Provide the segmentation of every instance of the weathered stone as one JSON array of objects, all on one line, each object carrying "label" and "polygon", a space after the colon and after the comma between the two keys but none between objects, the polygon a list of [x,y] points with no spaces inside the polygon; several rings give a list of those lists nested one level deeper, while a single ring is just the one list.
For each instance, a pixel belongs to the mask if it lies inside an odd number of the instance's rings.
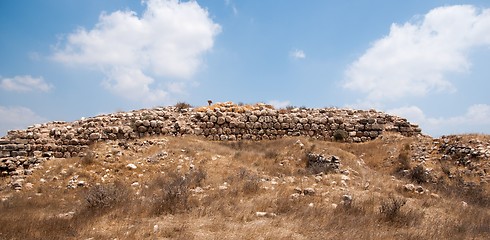
[{"label": "weathered stone", "polygon": [[135,123],[136,128],[137,127],[143,125],[143,121],[141,120],[136,120]]},{"label": "weathered stone", "polygon": [[217,120],[217,124],[221,125],[225,123],[226,121],[224,117],[218,117]]},{"label": "weathered stone", "polygon": [[314,188],[306,188],[304,189],[303,190],[303,194],[306,195],[315,195],[316,192]]},{"label": "weathered stone", "polygon": [[20,178],[15,180],[11,183],[11,187],[16,190],[21,190],[23,186],[24,180],[23,178]]},{"label": "weathered stone", "polygon": [[126,166],[127,168],[132,170],[137,169],[137,166],[134,164],[131,163]]},{"label": "weathered stone", "polygon": [[101,135],[98,133],[91,133],[89,137],[90,140],[96,140],[100,139]]},{"label": "weathered stone", "polygon": [[10,157],[11,155],[10,151],[0,151],[0,158],[6,157]]},{"label": "weathered stone", "polygon": [[147,127],[143,126],[139,126],[138,128],[138,132],[143,133],[144,133],[149,129]]},{"label": "weathered stone", "polygon": [[350,206],[352,204],[352,200],[353,200],[352,196],[347,194],[345,194],[342,196],[342,200],[341,203],[346,206]]},{"label": "weathered stone", "polygon": [[[363,142],[376,138],[384,131],[396,131],[408,136],[420,134],[420,128],[404,119],[371,110],[367,111],[338,109],[293,109],[289,111],[279,111],[271,109],[265,105],[260,105],[243,107],[231,104],[226,104],[219,107],[200,110],[191,109],[184,111],[179,111],[173,107],[163,107],[152,109],[148,109],[125,113],[118,113],[90,118],[83,118],[72,123],[60,122],[52,122],[31,127],[26,130],[9,131],[6,137],[0,139],[0,157],[5,158],[16,156],[22,157],[29,156],[36,156],[40,158],[78,156],[80,152],[95,141],[133,139],[153,135],[163,135],[170,134],[178,136],[185,134],[203,135],[214,140],[239,140],[243,139],[256,140],[276,139],[287,135],[292,136],[308,136],[319,139],[332,139],[335,130],[346,131],[345,142]],[[462,154],[468,154],[472,157],[490,157],[490,149],[462,149]],[[8,172],[15,171],[17,167],[32,163],[17,162],[7,165],[3,163]],[[465,160],[464,164],[469,164],[471,160]]]},{"label": "weathered stone", "polygon": [[413,184],[405,184],[404,186],[403,184],[403,189],[406,191],[411,192],[415,191],[415,185]]}]

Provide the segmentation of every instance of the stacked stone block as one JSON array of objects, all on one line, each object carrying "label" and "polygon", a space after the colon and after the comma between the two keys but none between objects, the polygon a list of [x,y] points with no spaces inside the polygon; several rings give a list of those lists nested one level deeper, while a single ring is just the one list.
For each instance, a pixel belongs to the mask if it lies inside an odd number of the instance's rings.
[{"label": "stacked stone block", "polygon": [[194,109],[181,109],[172,107],[145,109],[129,112],[123,112],[87,118],[72,122],[63,122],[57,121],[36,125],[24,130],[11,131],[4,137],[0,139],[0,174],[7,175],[25,174],[31,168],[49,158],[66,158],[80,156],[92,144],[99,141],[116,140],[128,140],[157,135],[168,135],[172,136],[193,135],[203,136],[208,139],[218,141],[257,140],[268,140],[281,138],[285,136],[305,136],[325,140],[335,140],[335,134],[343,133],[342,141],[353,142],[365,142],[376,138],[384,131],[395,131],[407,136],[419,135],[421,131],[418,126],[410,123],[405,119],[373,110],[357,110],[330,108],[320,109],[304,109],[276,110],[264,105],[249,106],[245,108],[231,104],[220,107],[206,107]]}]

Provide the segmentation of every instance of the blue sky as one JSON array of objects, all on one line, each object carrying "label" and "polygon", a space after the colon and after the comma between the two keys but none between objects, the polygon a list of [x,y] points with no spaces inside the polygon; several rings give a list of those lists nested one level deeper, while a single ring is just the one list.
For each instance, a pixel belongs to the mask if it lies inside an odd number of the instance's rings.
[{"label": "blue sky", "polygon": [[0,136],[12,129],[24,128],[33,124],[56,120],[71,121],[98,114],[168,105],[181,101],[197,106],[206,105],[208,100],[250,103],[265,102],[280,107],[284,106],[371,108],[399,115],[421,125],[423,132],[435,136],[457,133],[490,133],[490,67],[490,1],[395,1],[385,0],[363,1],[271,1],[206,0],[198,1],[151,0],[51,0],[35,1],[0,1]]}]

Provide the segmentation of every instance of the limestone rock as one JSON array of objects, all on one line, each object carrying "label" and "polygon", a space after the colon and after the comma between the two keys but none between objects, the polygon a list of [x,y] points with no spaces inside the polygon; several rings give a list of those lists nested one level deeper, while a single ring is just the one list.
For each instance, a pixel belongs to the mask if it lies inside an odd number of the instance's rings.
[{"label": "limestone rock", "polygon": [[[234,141],[239,140],[262,140],[275,139],[285,136],[302,136],[320,139],[333,140],[334,134],[337,130],[346,133],[343,137],[345,142],[365,142],[376,138],[384,131],[398,132],[406,136],[413,136],[420,135],[420,130],[418,126],[410,123],[405,119],[372,110],[367,111],[329,108],[321,109],[305,109],[275,110],[268,106],[263,104],[240,106],[230,103],[216,103],[215,105],[198,108],[190,108],[182,111],[174,107],[160,107],[152,109],[145,109],[128,112],[121,112],[93,117],[85,118],[72,122],[55,121],[36,125],[24,130],[9,131],[7,136],[0,138],[0,172],[4,175],[24,174],[16,171],[26,166],[29,170],[34,163],[20,163],[14,158],[21,157],[35,157],[45,160],[52,157],[63,158],[78,156],[92,144],[97,141],[130,140],[157,135],[168,135],[179,136],[191,134],[200,135],[212,140]],[[490,144],[478,146],[476,144],[463,146],[457,143],[455,139],[449,137],[445,140],[439,142],[440,151],[449,157],[458,154],[470,154],[465,158],[461,158],[459,165],[470,166],[475,163],[474,158],[490,158]],[[334,156],[314,156],[310,166],[318,166],[319,171],[338,170],[340,165],[340,159]],[[304,150],[305,144],[298,143],[299,148]]]},{"label": "limestone rock", "polygon": [[134,164],[131,163],[126,166],[126,167],[131,170],[133,170],[137,169],[137,166]]},{"label": "limestone rock", "polygon": [[303,190],[303,194],[306,195],[315,195],[316,192],[314,188],[306,188],[304,189]]}]

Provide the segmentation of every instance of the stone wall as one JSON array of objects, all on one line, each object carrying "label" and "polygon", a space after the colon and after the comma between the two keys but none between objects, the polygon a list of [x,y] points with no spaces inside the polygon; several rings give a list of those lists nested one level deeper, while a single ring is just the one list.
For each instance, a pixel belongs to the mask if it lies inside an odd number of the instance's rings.
[{"label": "stone wall", "polygon": [[30,168],[50,158],[66,158],[83,155],[84,151],[94,142],[110,140],[127,140],[156,135],[169,135],[173,136],[190,135],[197,135],[205,137],[211,140],[264,140],[275,139],[287,136],[305,136],[325,140],[339,140],[351,142],[363,142],[377,138],[384,131],[395,131],[407,136],[419,135],[421,130],[418,126],[410,123],[405,119],[373,110],[368,111],[330,108],[320,109],[302,109],[276,110],[267,105],[239,106],[229,103],[207,107],[183,109],[174,107],[147,109],[103,115],[71,122],[52,122],[36,125],[24,130],[11,131],[4,137],[0,139],[0,175],[28,174]]}]

